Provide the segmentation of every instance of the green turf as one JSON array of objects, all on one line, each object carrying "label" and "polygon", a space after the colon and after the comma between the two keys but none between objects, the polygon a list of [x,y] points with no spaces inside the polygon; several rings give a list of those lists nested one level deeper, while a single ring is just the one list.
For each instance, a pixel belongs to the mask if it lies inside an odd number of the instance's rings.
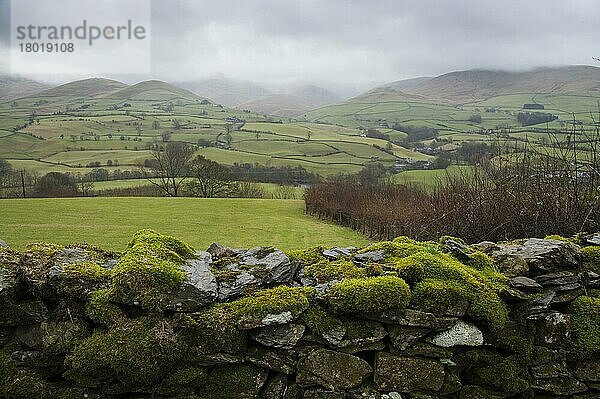
[{"label": "green turf", "polygon": [[304,248],[316,245],[332,246],[345,245],[365,245],[368,241],[365,237],[349,229],[318,220],[303,213],[303,201],[295,200],[210,199],[172,198],[95,198],[0,200],[0,237],[18,249],[22,249],[26,244],[41,241],[65,244],[77,241],[85,241],[108,249],[123,250],[135,231],[145,228],[149,228],[179,237],[197,249],[206,249],[213,241],[236,247],[247,247],[270,245],[286,250]]}]

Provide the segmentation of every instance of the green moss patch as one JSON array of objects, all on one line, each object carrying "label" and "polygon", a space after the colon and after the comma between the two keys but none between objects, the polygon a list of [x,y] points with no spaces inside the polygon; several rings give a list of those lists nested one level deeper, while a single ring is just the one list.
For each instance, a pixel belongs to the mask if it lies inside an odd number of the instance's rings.
[{"label": "green moss patch", "polygon": [[512,395],[525,391],[531,386],[528,380],[528,375],[527,366],[523,365],[516,360],[514,356],[511,356],[498,361],[490,365],[476,369],[474,373],[481,381],[484,384],[502,392]]},{"label": "green moss patch", "polygon": [[315,279],[317,283],[322,283],[345,278],[363,278],[367,277],[367,272],[364,268],[360,268],[350,261],[343,260],[339,260],[331,262],[324,260],[306,267],[304,271],[305,276],[311,278]]},{"label": "green moss patch", "polygon": [[27,370],[20,370],[16,368],[12,360],[4,353],[0,351],[0,397],[8,399],[45,399],[51,397],[50,391],[46,382],[34,372]]},{"label": "green moss patch", "polygon": [[342,322],[320,306],[313,306],[304,312],[301,317],[301,322],[313,333],[321,336],[330,333],[331,331],[345,328]]},{"label": "green moss patch", "polygon": [[135,320],[125,320],[118,325],[105,332],[98,330],[90,337],[80,342],[66,359],[65,364],[68,369],[65,374],[67,378],[85,386],[99,386],[104,382],[116,380],[125,386],[137,389],[157,383],[169,373],[185,353],[186,346],[177,336],[169,323],[165,320],[154,321],[147,318],[140,318]]},{"label": "green moss patch", "polygon": [[362,279],[347,279],[334,285],[327,293],[327,300],[332,310],[336,313],[358,313],[379,312],[391,309],[398,309],[405,308],[408,304],[410,300],[410,292],[409,287],[403,279],[393,276],[381,276]]},{"label": "green moss patch", "polygon": [[318,246],[303,250],[298,250],[288,251],[286,254],[290,260],[295,261],[299,263],[301,267],[306,267],[311,265],[322,261],[326,261],[326,259],[323,255],[324,247]]},{"label": "green moss patch", "polygon": [[427,311],[440,312],[448,307],[455,300],[469,300],[469,313],[473,318],[487,322],[490,327],[496,330],[503,327],[508,317],[506,307],[498,295],[502,290],[507,288],[507,278],[496,270],[482,256],[477,268],[465,265],[448,254],[424,252],[419,252],[397,261],[395,265],[399,275],[414,286],[414,294],[413,305]]},{"label": "green moss patch", "polygon": [[208,381],[208,373],[206,368],[193,366],[185,366],[178,368],[166,376],[157,388],[155,392],[165,395],[176,395],[191,394],[196,389],[205,385]]},{"label": "green moss patch", "polygon": [[97,289],[106,288],[110,283],[112,274],[110,270],[101,267],[97,264],[89,262],[82,262],[78,263],[65,265],[62,270],[60,282],[57,288],[58,295],[74,296],[82,299],[86,299],[91,291]]},{"label": "green moss patch", "polygon": [[314,294],[314,288],[310,287],[298,287],[278,286],[278,287],[257,291],[243,298],[227,303],[219,304],[214,306],[212,311],[215,312],[217,317],[221,316],[226,318],[231,317],[239,325],[243,325],[251,328],[258,325],[267,315],[277,315],[286,312],[290,312],[292,318],[296,318],[309,307],[310,301]]},{"label": "green moss patch", "polygon": [[600,274],[600,246],[587,246],[582,248],[582,250],[584,257],[582,267],[582,271],[591,271],[595,273]]},{"label": "green moss patch", "polygon": [[160,309],[162,304],[186,279],[186,273],[179,267],[188,259],[194,257],[194,250],[182,241],[172,237],[159,234],[151,230],[140,230],[134,237],[124,255],[116,265],[113,271],[112,284],[110,291],[111,296],[114,300],[125,303],[139,303],[142,307],[155,310]]},{"label": "green moss patch", "polygon": [[573,350],[578,357],[583,358],[589,358],[595,356],[600,355],[600,298],[594,298],[586,296],[581,296],[570,304],[570,308],[572,316],[572,330],[574,334],[572,341]]},{"label": "green moss patch", "polygon": [[385,252],[384,261],[389,262],[394,261],[392,260],[406,257],[418,252],[425,252],[438,253],[440,250],[440,245],[433,242],[419,242],[406,237],[398,237],[391,241],[386,241],[373,244],[359,250],[358,253],[363,253],[383,250]]}]

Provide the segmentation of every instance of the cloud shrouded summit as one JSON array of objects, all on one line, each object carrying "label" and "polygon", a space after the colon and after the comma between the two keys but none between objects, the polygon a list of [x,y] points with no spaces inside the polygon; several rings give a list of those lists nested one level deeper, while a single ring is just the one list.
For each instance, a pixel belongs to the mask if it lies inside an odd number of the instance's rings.
[{"label": "cloud shrouded summit", "polygon": [[[591,57],[600,55],[597,17],[600,13],[600,3],[593,0],[533,0],[527,1],[501,0],[383,0],[368,2],[360,0],[312,0],[292,1],[270,0],[235,1],[157,0],[152,2],[152,75],[134,76],[112,76],[128,81],[155,78],[173,81],[189,81],[222,76],[276,85],[283,85],[301,81],[319,82],[364,88],[378,83],[416,76],[435,75],[454,70],[482,68],[515,70],[548,65],[587,64],[595,63]],[[73,79],[79,76],[56,76],[43,78],[57,81]],[[5,9],[6,0],[0,0],[0,8]]]}]

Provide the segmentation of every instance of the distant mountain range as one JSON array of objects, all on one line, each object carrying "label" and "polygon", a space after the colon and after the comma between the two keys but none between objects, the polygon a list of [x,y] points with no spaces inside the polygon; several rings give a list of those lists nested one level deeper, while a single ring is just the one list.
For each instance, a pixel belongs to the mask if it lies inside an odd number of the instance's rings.
[{"label": "distant mountain range", "polygon": [[[154,79],[130,85],[106,78],[93,78],[76,81],[54,87],[25,78],[0,76],[0,102],[29,96],[46,97],[59,97],[64,96],[85,98],[108,97],[117,99],[140,98],[155,100],[166,100],[173,98],[192,100],[206,99],[227,106],[259,113],[285,117],[300,115],[310,110],[338,102],[343,99],[335,93],[317,85],[301,85],[288,87],[284,90],[271,90],[252,82],[222,78],[172,84]],[[475,70],[450,72],[436,77],[422,77],[391,82],[372,89],[346,101],[352,103],[371,103],[424,101],[451,104],[467,104],[499,96],[524,93],[538,93],[586,96],[600,96],[600,68],[591,66],[569,66],[565,67],[543,68],[522,72]]]},{"label": "distant mountain range", "polygon": [[314,85],[302,85],[284,89],[275,90],[266,88],[260,85],[247,81],[222,78],[215,78],[198,81],[177,83],[179,87],[187,89],[196,94],[210,99],[225,106],[248,110],[259,113],[285,117],[295,116],[314,108],[340,101],[342,97],[324,88]]},{"label": "distant mountain range", "polygon": [[[393,82],[380,86],[374,90],[380,95],[393,96],[419,96],[427,99],[456,104],[461,104],[480,101],[497,96],[524,93],[570,94],[596,96],[600,95],[600,68],[591,66],[569,66],[565,67],[542,68],[521,72],[514,72],[487,70],[473,70],[452,72],[435,77],[424,77]],[[352,99],[373,98],[373,90]]]}]

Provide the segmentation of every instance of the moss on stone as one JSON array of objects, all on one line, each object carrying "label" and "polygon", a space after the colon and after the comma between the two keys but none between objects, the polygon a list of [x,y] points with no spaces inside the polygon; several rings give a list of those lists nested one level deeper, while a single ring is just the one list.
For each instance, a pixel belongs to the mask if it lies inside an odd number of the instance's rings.
[{"label": "moss on stone", "polygon": [[211,271],[219,283],[231,284],[235,282],[241,273],[241,271],[235,270],[231,270],[226,268],[224,269],[215,268],[211,267]]},{"label": "moss on stone", "polygon": [[149,229],[144,229],[135,233],[133,239],[128,244],[128,251],[134,249],[140,244],[144,244],[144,246],[158,252],[155,256],[166,257],[173,257],[173,260],[182,262],[195,256],[195,252],[193,248],[181,240],[171,236],[161,234]]},{"label": "moss on stone", "polygon": [[[469,314],[476,319],[486,321],[491,328],[496,330],[503,327],[508,317],[506,307],[499,296],[499,292],[507,287],[507,278],[489,265],[483,265],[481,270],[463,264],[448,254],[423,252],[419,252],[399,260],[395,264],[399,276],[403,278],[415,287],[417,295],[413,303],[417,307],[425,309],[440,310],[450,303],[449,299],[445,297],[444,286],[448,289],[449,294],[456,299],[469,299]],[[436,299],[427,297],[428,294],[434,295]],[[419,285],[423,280],[428,280],[426,283]],[[439,305],[434,304],[439,300]]]},{"label": "moss on stone", "polygon": [[91,332],[87,322],[83,320],[75,319],[71,321],[57,322],[50,321],[42,324],[42,331],[44,331],[44,336],[42,340],[44,351],[47,355],[60,355],[70,353],[77,344],[82,340],[90,336]]},{"label": "moss on stone", "polygon": [[101,264],[105,262],[110,259],[114,259],[118,257],[118,254],[115,252],[102,249],[94,245],[84,242],[75,242],[77,243],[69,244],[64,246],[65,249],[73,248],[82,249],[86,251],[88,261]]},{"label": "moss on stone", "polygon": [[262,259],[272,253],[276,250],[274,247],[270,246],[266,247],[261,247],[253,252],[253,256],[257,259]]},{"label": "moss on stone", "polygon": [[415,307],[423,311],[433,313],[439,316],[444,315],[447,311],[461,302],[469,299],[469,295],[465,288],[464,284],[452,281],[445,281],[434,279],[426,279],[416,283],[412,291],[412,299],[411,304]]},{"label": "moss on stone", "polygon": [[97,264],[90,262],[81,262],[65,265],[62,270],[60,282],[57,287],[58,294],[62,296],[73,296],[85,300],[91,291],[97,289],[106,288],[110,283],[112,274],[110,270],[103,268]]},{"label": "moss on stone", "polygon": [[298,262],[301,267],[306,267],[311,265],[322,261],[326,261],[326,259],[323,255],[324,248],[320,246],[316,246],[308,249],[302,250],[296,250],[288,251],[286,254],[290,260]]},{"label": "moss on stone", "polygon": [[189,366],[180,366],[165,377],[155,390],[155,392],[164,395],[176,395],[191,394],[198,388],[206,385],[208,378],[208,373],[205,367]]},{"label": "moss on stone", "polygon": [[327,295],[327,300],[331,309],[336,313],[354,313],[379,312],[391,309],[401,309],[406,307],[410,300],[410,292],[409,287],[403,279],[393,276],[380,276],[362,279],[347,279],[332,286]]},{"label": "moss on stone", "polygon": [[492,364],[476,369],[474,372],[483,384],[510,395],[514,395],[527,390],[530,386],[528,379],[527,366],[520,363],[514,356],[510,356]]},{"label": "moss on stone", "polygon": [[309,328],[311,332],[318,335],[322,335],[330,333],[333,330],[338,330],[345,327],[342,322],[320,306],[312,306],[301,315],[301,321],[305,326]]},{"label": "moss on stone", "polygon": [[212,311],[225,318],[230,317],[238,324],[248,324],[259,323],[264,318],[269,315],[277,315],[288,311],[294,319],[309,307],[309,302],[314,295],[314,288],[310,287],[299,287],[279,286],[272,288],[254,292],[243,298],[227,303],[218,304],[213,307]]},{"label": "moss on stone", "polygon": [[406,237],[398,237],[392,241],[386,241],[373,244],[359,250],[358,253],[363,253],[377,251],[385,251],[384,261],[389,262],[406,257],[418,252],[422,252],[439,253],[440,247],[437,243],[431,242],[418,242]]},{"label": "moss on stone", "polygon": [[558,235],[554,234],[556,235],[548,235],[543,238],[549,240],[554,240],[568,242],[572,242],[572,239],[568,238]]},{"label": "moss on stone", "polygon": [[491,272],[498,271],[494,260],[488,255],[480,251],[475,251],[469,254],[469,260],[465,261],[465,265],[466,265],[480,271],[486,272],[490,271]]},{"label": "moss on stone", "polygon": [[211,268],[215,270],[221,270],[225,268],[230,265],[231,265],[237,262],[237,258],[235,257],[221,257],[211,262]]},{"label": "moss on stone", "polygon": [[189,323],[181,329],[181,334],[189,346],[188,354],[186,354],[185,361],[191,364],[195,363],[205,355],[221,353],[234,354],[243,354],[247,345],[245,332],[238,329],[233,318],[221,306],[214,306],[193,316],[190,316]]},{"label": "moss on stone", "polygon": [[28,370],[20,370],[16,368],[14,363],[5,352],[0,352],[0,397],[8,399],[45,399],[51,396],[48,385],[40,376],[33,372]]},{"label": "moss on stone", "polygon": [[26,246],[26,250],[22,257],[22,261],[19,268],[25,280],[36,294],[47,294],[47,288],[46,284],[48,280],[46,275],[49,269],[58,259],[60,253],[64,247],[59,245],[47,243],[35,243]]},{"label": "moss on stone", "polygon": [[574,334],[572,341],[572,348],[576,356],[580,358],[590,358],[594,356],[600,355],[600,298],[595,298],[587,296],[582,296],[574,300],[570,305],[570,309],[572,316],[572,330]]},{"label": "moss on stone", "polygon": [[106,331],[97,330],[92,336],[80,342],[74,350],[66,357],[65,364],[68,370],[64,373],[67,378],[85,386],[94,386],[108,380],[117,381],[130,389],[138,389],[155,384],[164,378],[172,369],[185,353],[186,346],[173,330],[169,323],[165,320],[153,320],[143,317],[133,320],[126,320]]},{"label": "moss on stone", "polygon": [[164,302],[186,280],[187,275],[180,267],[187,259],[195,256],[193,249],[183,242],[175,238],[159,234],[151,230],[140,230],[129,244],[126,252],[113,269],[112,282],[110,294],[114,300],[125,303],[137,303],[146,309],[159,310]]},{"label": "moss on stone", "polygon": [[248,399],[257,397],[260,389],[266,378],[267,374],[264,370],[255,366],[247,364],[233,364],[231,365],[220,365],[215,367],[212,371],[210,375],[208,384],[201,390],[201,397],[209,399]]},{"label": "moss on stone", "polygon": [[445,245],[446,241],[451,240],[459,243],[466,246],[467,245],[465,241],[461,238],[445,235],[443,236],[441,236],[438,241],[441,245]]},{"label": "moss on stone", "polygon": [[600,246],[587,246],[582,248],[582,250],[584,257],[581,269],[584,271],[591,271],[595,273],[600,274]]},{"label": "moss on stone", "polygon": [[86,314],[91,320],[100,325],[109,326],[120,322],[126,318],[125,314],[117,304],[111,302],[111,292],[107,289],[103,289],[92,292],[86,310]]},{"label": "moss on stone", "polygon": [[324,260],[306,267],[304,270],[304,276],[315,279],[317,283],[323,283],[346,278],[362,278],[367,277],[367,272],[364,268],[360,268],[350,261],[342,260],[338,260],[331,262]]}]

